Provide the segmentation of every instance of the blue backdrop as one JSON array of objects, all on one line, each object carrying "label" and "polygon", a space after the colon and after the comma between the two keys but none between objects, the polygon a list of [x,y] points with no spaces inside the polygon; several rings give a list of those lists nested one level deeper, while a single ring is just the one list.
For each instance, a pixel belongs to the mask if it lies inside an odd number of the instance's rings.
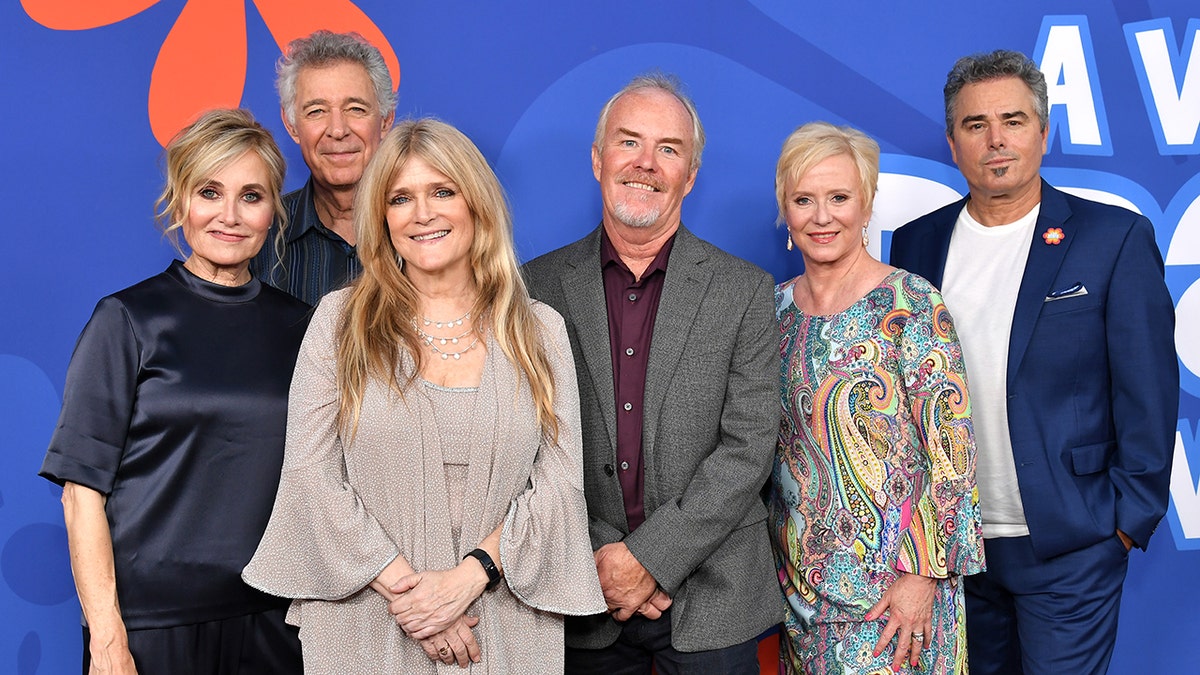
[{"label": "blue backdrop", "polygon": [[307,176],[298,151],[283,131],[272,81],[280,41],[321,26],[381,31],[400,66],[400,116],[437,115],[466,131],[492,161],[513,202],[519,251],[525,259],[578,238],[599,223],[600,204],[588,157],[596,115],[604,100],[633,75],[655,67],[679,74],[694,95],[710,139],[695,189],[684,205],[684,219],[699,235],[764,267],[781,280],[799,272],[799,256],[785,252],[783,232],[774,226],[773,170],[779,146],[793,127],[816,118],[857,126],[878,139],[884,152],[871,247],[886,253],[891,229],[964,193],[944,140],[941,88],[947,70],[959,55],[1003,47],[1029,52],[1041,65],[1051,86],[1051,141],[1043,174],[1058,187],[1139,210],[1154,221],[1178,315],[1176,344],[1183,374],[1170,511],[1147,553],[1132,554],[1113,673],[1197,672],[1200,593],[1200,436],[1200,51],[1200,10],[1194,0],[1013,0],[996,6],[863,0],[813,3],[796,0],[548,2],[345,0],[0,0],[0,83],[9,103],[0,107],[3,140],[0,275],[0,420],[0,673],[77,673],[81,644],[57,488],[35,476],[56,419],[70,350],[97,299],[162,270],[172,253],[152,227],[152,204],[161,185],[160,141],[186,105],[240,104],[251,109],[274,131],[289,160],[288,188],[298,187]]}]

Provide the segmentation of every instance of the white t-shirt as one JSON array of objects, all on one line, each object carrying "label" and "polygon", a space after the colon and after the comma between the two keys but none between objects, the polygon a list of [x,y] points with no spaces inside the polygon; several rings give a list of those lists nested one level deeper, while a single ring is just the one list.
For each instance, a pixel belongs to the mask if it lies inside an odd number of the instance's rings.
[{"label": "white t-shirt", "polygon": [[1006,383],[1010,335],[1015,306],[1040,205],[1014,223],[987,228],[971,217],[965,206],[958,217],[950,242],[941,290],[946,305],[952,315],[963,349],[977,450],[977,474],[984,538],[1028,536],[1013,455],[1006,407],[1007,395]]}]

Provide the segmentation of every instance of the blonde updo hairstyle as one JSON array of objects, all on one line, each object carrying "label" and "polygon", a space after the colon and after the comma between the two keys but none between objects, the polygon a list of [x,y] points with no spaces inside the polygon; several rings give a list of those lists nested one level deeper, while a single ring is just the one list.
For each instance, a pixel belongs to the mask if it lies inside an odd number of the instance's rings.
[{"label": "blonde updo hairstyle", "polygon": [[279,227],[275,247],[281,254],[286,228],[286,218],[281,197],[286,163],[270,132],[260,125],[249,111],[242,109],[215,109],[204,113],[194,122],[177,133],[165,148],[165,186],[155,205],[157,221],[164,235],[182,256],[187,256],[181,241],[182,227],[188,216],[192,199],[200,188],[211,180],[213,176],[248,152],[255,152],[267,167],[269,198]]}]

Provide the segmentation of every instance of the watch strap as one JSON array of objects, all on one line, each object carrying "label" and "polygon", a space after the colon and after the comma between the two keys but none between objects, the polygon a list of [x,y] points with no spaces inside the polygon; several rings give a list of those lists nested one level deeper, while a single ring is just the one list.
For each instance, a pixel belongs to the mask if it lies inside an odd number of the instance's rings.
[{"label": "watch strap", "polygon": [[484,590],[491,590],[499,584],[501,577],[500,572],[489,554],[482,549],[477,548],[465,554],[464,559],[468,557],[473,557],[478,560],[487,575],[488,580]]}]

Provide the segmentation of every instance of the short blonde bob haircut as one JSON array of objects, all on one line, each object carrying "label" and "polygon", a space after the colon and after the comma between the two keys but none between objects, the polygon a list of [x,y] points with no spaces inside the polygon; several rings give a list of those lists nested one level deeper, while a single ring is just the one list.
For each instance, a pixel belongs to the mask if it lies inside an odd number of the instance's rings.
[{"label": "short blonde bob haircut", "polygon": [[788,187],[798,182],[803,175],[825,159],[840,155],[847,155],[855,162],[860,179],[860,191],[866,205],[872,208],[878,182],[880,150],[878,144],[863,132],[848,126],[836,126],[827,122],[819,121],[805,124],[793,131],[784,142],[777,165],[775,187],[778,210],[777,224],[783,223],[785,218]]},{"label": "short blonde bob haircut", "polygon": [[[427,351],[413,328],[418,311],[418,295],[393,244],[386,219],[389,189],[408,161],[416,156],[456,184],[474,218],[474,238],[468,253],[478,296],[471,310],[481,340],[489,330],[507,359],[514,364],[530,387],[543,437],[556,443],[559,424],[553,410],[554,386],[550,364],[539,335],[539,323],[531,308],[528,292],[521,276],[513,244],[511,216],[500,183],[477,147],[457,129],[432,117],[401,122],[387,134],[366,169],[357,189],[354,211],[357,253],[363,265],[363,273],[354,283],[342,318],[337,349],[337,378],[340,397],[339,422],[350,438],[357,428],[363,394],[370,377],[382,380],[401,395],[416,380]],[[396,378],[403,351],[415,364],[402,383]]]},{"label": "short blonde bob haircut", "polygon": [[275,243],[276,249],[282,249],[287,222],[281,197],[286,163],[270,132],[260,125],[249,111],[242,109],[215,109],[204,113],[194,122],[177,133],[165,148],[166,181],[162,192],[155,204],[157,221],[164,234],[180,254],[186,256],[180,234],[189,212],[192,198],[213,176],[247,152],[255,152],[267,167],[269,196],[279,228]]}]

